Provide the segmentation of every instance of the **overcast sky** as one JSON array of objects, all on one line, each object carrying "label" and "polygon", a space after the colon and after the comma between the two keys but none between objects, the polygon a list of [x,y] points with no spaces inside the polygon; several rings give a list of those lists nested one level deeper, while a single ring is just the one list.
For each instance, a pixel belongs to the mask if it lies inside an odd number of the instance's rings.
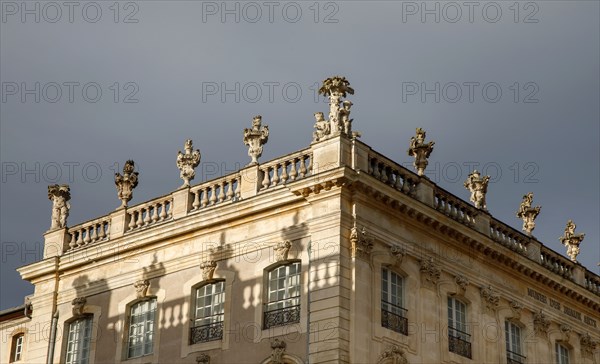
[{"label": "overcast sky", "polygon": [[426,175],[444,188],[468,201],[469,193],[462,185],[473,166],[492,176],[487,198],[489,211],[495,217],[520,230],[522,222],[514,216],[525,192],[534,192],[534,204],[543,206],[533,235],[563,256],[567,250],[558,241],[569,218],[585,236],[579,259],[584,266],[598,274],[600,187],[599,167],[600,11],[598,1],[475,2],[468,6],[461,2],[340,1],[326,2],[219,2],[165,1],[48,3],[3,1],[0,27],[1,129],[1,309],[22,304],[24,296],[33,292],[31,284],[22,281],[15,268],[41,259],[43,235],[50,225],[51,203],[47,197],[47,184],[69,183],[72,196],[69,226],[109,213],[119,205],[112,175],[128,159],[134,159],[141,176],[131,205],[168,193],[182,185],[174,159],[188,137],[203,154],[195,183],[232,172],[249,161],[241,133],[259,113],[272,132],[260,161],[266,161],[309,146],[316,111],[328,112],[326,103],[314,95],[321,80],[337,74],[347,77],[356,92],[352,99],[354,128],[363,132],[362,141],[399,163],[411,165],[406,150],[416,127],[423,127],[435,145]]}]

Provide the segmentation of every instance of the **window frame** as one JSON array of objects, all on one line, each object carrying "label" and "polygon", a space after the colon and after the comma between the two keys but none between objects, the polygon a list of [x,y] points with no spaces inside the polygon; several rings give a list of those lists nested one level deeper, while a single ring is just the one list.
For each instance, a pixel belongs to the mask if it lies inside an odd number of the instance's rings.
[{"label": "window frame", "polygon": [[[193,287],[192,288],[192,300],[190,320],[189,341],[189,345],[192,345],[211,341],[222,340],[225,318],[225,306],[227,297],[226,292],[227,285],[225,279],[212,279],[214,280],[205,281]],[[210,316],[201,316],[199,319],[198,312],[199,308],[198,306],[199,292],[203,289],[205,290],[208,286],[216,288],[219,285],[220,291],[213,290],[210,297],[212,302],[210,306],[204,305],[202,309],[209,307],[212,313]],[[200,335],[201,337],[206,336],[206,340],[194,340],[196,331],[197,333],[202,327],[206,327],[206,335]],[[214,314],[215,304],[214,305],[215,296],[220,296],[220,302],[217,303],[220,305],[219,313]],[[205,320],[209,318],[208,322],[204,322],[200,324],[197,323],[198,320]],[[201,297],[208,297],[206,294]]]},{"label": "window frame", "polygon": [[471,336],[468,332],[467,315],[468,317],[468,304],[454,295],[449,295],[447,301],[448,327],[448,331],[449,351],[467,358],[472,359],[472,347]]},{"label": "window frame", "polygon": [[[158,302],[158,298],[155,296],[149,296],[142,299],[131,302],[128,306],[127,313],[127,329],[125,339],[125,360],[134,359],[154,355],[155,353],[155,344],[157,337],[157,328]],[[150,306],[148,310],[140,312],[134,316],[146,316],[144,320],[136,323],[137,326],[143,328],[141,335],[132,332],[132,321],[134,317],[133,312],[134,308],[145,304],[154,304],[154,307]],[[137,337],[141,336],[143,338],[141,343],[135,346],[142,346],[142,354],[138,355],[131,355],[132,346],[131,344],[133,336]],[[153,313],[151,322],[152,324],[151,338],[149,341],[151,349],[148,353],[146,350],[148,343],[146,338],[149,332],[147,326],[149,319],[149,313]]]},{"label": "window frame", "polygon": [[523,328],[516,323],[510,320],[505,320],[505,339],[507,362],[509,364],[521,364],[525,363],[526,358],[524,354],[523,335]]},{"label": "window frame", "polygon": [[[11,347],[10,352],[9,363],[19,362],[23,360],[24,349],[24,345],[25,333],[23,332],[19,332],[12,335],[11,342]],[[20,357],[16,358],[17,354]]]},{"label": "window frame", "polygon": [[[271,266],[265,269],[265,288],[263,292],[265,298],[263,302],[263,312],[262,316],[263,320],[263,331],[278,326],[283,326],[300,322],[302,293],[302,265],[301,260],[288,260],[274,266]],[[285,275],[278,275],[282,268],[285,268]],[[283,287],[280,287],[280,281],[283,277]],[[295,271],[290,273],[290,267],[294,267]],[[271,277],[275,272],[278,272],[276,277]],[[274,293],[277,299],[271,299]],[[279,299],[280,293],[283,293],[283,297]],[[276,289],[271,289],[274,283]],[[288,283],[291,281],[295,281],[295,283]],[[297,293],[295,296],[294,291]]]},{"label": "window frame", "polygon": [[381,269],[380,291],[381,309],[381,326],[404,335],[408,335],[407,309],[405,307],[405,291],[406,281],[404,277],[388,267],[382,266]]},{"label": "window frame", "polygon": [[555,351],[556,363],[559,364],[570,364],[570,348],[563,344],[564,343],[556,342],[555,345]]},{"label": "window frame", "polygon": [[[75,318],[67,322],[67,334],[65,342],[65,351],[64,362],[67,364],[89,364],[92,348],[93,327],[94,319],[93,314],[86,314]],[[80,323],[84,323],[84,328],[77,328],[76,350],[70,352],[71,337],[71,330],[74,325],[78,325]],[[69,355],[74,353],[76,354],[83,349],[88,350],[86,355],[85,353],[85,359],[81,360],[82,359],[69,360]],[[84,348],[82,348],[79,343],[83,344]]]}]

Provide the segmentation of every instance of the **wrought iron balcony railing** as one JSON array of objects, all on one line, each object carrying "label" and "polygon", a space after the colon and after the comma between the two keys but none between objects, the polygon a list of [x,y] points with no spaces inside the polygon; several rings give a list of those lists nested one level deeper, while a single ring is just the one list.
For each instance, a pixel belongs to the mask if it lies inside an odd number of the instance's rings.
[{"label": "wrought iron balcony railing", "polygon": [[507,364],[524,364],[525,362],[526,357],[520,354],[507,350]]},{"label": "wrought iron balcony railing", "polygon": [[460,330],[452,328],[448,328],[449,351],[468,358],[471,359],[472,357],[472,353],[470,339],[470,335]]},{"label": "wrought iron balcony railing", "polygon": [[391,330],[395,331],[404,335],[408,335],[408,321],[406,317],[407,310],[401,307],[385,301],[382,301],[381,322],[382,326]]},{"label": "wrought iron balcony railing", "polygon": [[202,325],[197,326],[190,328],[190,344],[194,344],[216,340],[221,340],[223,336],[223,321]]},{"label": "wrought iron balcony railing", "polygon": [[[271,327],[281,326],[286,325],[292,323],[296,323],[300,322],[300,304],[291,306],[275,309],[263,312],[263,329],[267,329]],[[290,301],[287,299],[283,301]],[[272,302],[268,303],[272,305]]]}]

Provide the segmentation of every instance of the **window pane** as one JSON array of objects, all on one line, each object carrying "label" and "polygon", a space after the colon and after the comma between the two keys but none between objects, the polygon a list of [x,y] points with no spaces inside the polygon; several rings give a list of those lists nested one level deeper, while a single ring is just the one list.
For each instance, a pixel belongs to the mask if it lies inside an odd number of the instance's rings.
[{"label": "window pane", "polygon": [[66,361],[67,364],[87,364],[89,359],[89,350],[91,339],[91,333],[93,318],[91,316],[79,319],[69,324],[69,329],[67,346]]},{"label": "window pane", "polygon": [[153,344],[154,322],[156,314],[156,298],[140,302],[133,305],[130,310],[131,314],[130,319],[127,356],[131,358],[151,354],[153,351]]}]

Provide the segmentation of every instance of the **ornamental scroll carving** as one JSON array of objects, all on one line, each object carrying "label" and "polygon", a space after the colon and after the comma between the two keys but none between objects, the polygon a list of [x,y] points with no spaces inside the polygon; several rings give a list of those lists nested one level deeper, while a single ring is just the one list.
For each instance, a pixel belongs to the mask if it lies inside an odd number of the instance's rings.
[{"label": "ornamental scroll carving", "polygon": [[271,357],[271,362],[275,364],[282,364],[284,363],[283,358],[286,348],[286,341],[275,338],[271,343],[271,350],[272,348]]},{"label": "ornamental scroll carving", "polygon": [[377,362],[379,364],[408,364],[408,360],[406,359],[404,350],[395,345],[386,348],[380,355]]},{"label": "ornamental scroll carving", "polygon": [[422,281],[424,280],[427,283],[433,284],[437,284],[441,274],[441,270],[434,262],[433,258],[430,257],[427,259],[420,260],[420,269]]}]

